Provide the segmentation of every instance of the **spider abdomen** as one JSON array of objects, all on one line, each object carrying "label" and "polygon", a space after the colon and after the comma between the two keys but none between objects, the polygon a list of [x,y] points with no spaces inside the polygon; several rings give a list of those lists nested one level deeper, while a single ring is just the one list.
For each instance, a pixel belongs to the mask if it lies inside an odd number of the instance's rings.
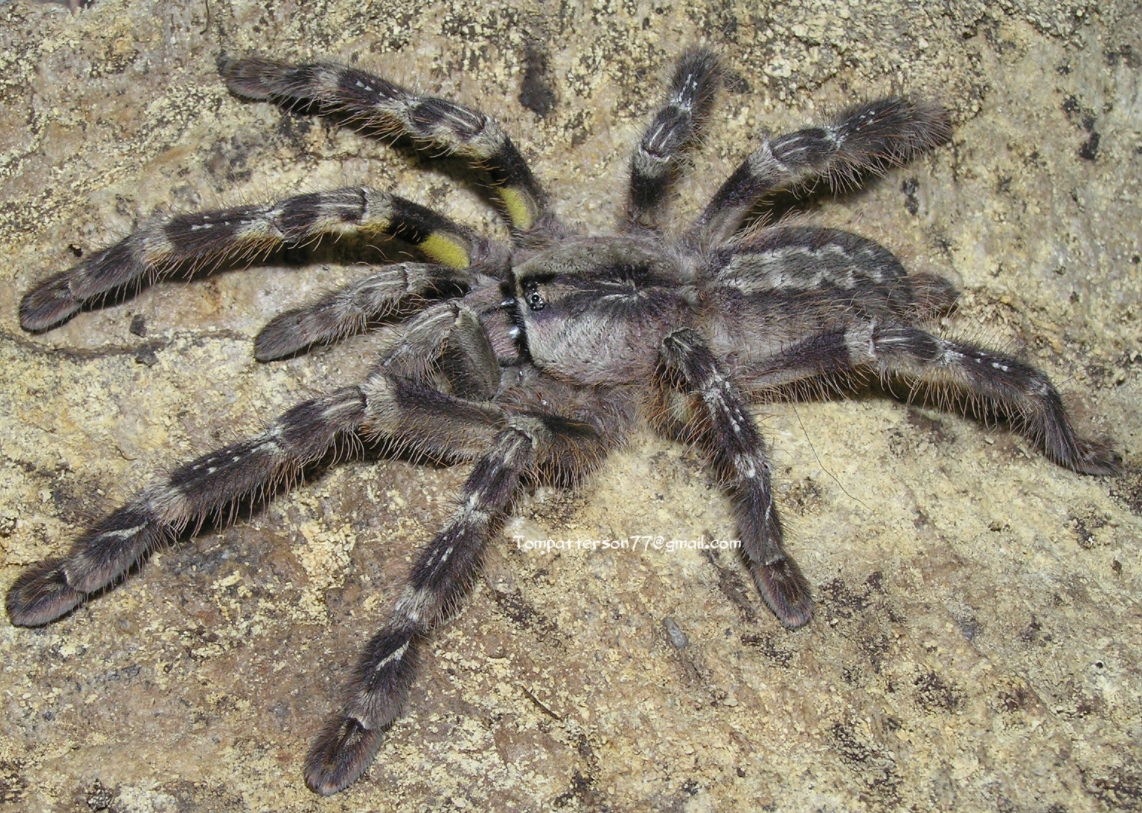
[{"label": "spider abdomen", "polygon": [[920,324],[949,309],[958,296],[952,283],[932,274],[909,275],[897,258],[881,245],[853,234],[836,230],[802,227],[771,228],[712,252],[706,265],[703,304],[704,324],[715,350],[744,364],[767,358],[809,335],[821,336],[834,335],[839,343],[853,326],[876,322]]}]

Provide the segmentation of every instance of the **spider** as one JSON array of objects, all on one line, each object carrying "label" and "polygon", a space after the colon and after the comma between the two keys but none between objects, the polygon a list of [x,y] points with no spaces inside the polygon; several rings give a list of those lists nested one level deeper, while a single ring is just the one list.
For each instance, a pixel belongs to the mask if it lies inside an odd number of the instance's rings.
[{"label": "spider", "polygon": [[297,195],[278,202],[162,218],[38,285],[21,300],[20,319],[26,331],[45,331],[102,300],[179,270],[209,269],[281,248],[344,235],[397,237],[419,250],[421,261],[398,262],[269,322],[254,341],[257,360],[273,361],[390,321],[401,324],[364,380],[293,407],[256,436],[188,462],[89,529],[64,556],[32,566],[9,589],[6,608],[14,625],[37,626],[59,618],[121,579],[159,545],[287,484],[330,453],[341,439],[368,439],[401,454],[473,465],[444,528],[419,552],[382,628],[366,643],[348,680],[343,703],[313,743],[303,770],[308,787],[324,795],[343,790],[367,769],[402,706],[432,627],[466,592],[486,547],[521,489],[543,483],[572,487],[643,424],[700,450],[734,504],[742,560],[764,601],[786,628],[802,627],[813,615],[809,584],[787,551],[772,489],[769,453],[749,408],[752,402],[836,387],[869,373],[939,388],[988,413],[1001,414],[1057,464],[1092,476],[1115,474],[1120,461],[1107,442],[1077,435],[1055,388],[1043,372],[1006,354],[930,333],[923,325],[953,308],[957,293],[950,282],[929,273],[908,274],[888,249],[844,231],[783,223],[765,226],[752,216],[760,202],[778,192],[822,183],[843,187],[906,162],[950,138],[949,118],[939,106],[901,96],[851,106],[824,125],[767,138],[727,178],[692,224],[669,233],[662,228],[668,197],[710,111],[721,74],[716,56],[695,48],[679,59],[664,100],[633,154],[621,226],[610,236],[581,235],[557,217],[523,157],[498,124],[473,108],[416,93],[357,69],[325,63],[294,65],[259,57],[219,60],[220,73],[237,96],[307,109],[370,132],[408,139],[421,150],[458,155],[478,170],[479,186],[507,223],[511,245],[498,244],[414,202],[368,187]]}]

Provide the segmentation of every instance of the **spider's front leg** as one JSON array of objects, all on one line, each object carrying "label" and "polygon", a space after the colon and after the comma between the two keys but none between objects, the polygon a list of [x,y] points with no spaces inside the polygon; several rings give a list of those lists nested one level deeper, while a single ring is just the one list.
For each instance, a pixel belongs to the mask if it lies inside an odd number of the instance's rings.
[{"label": "spider's front leg", "polygon": [[[746,399],[696,331],[686,328],[668,334],[662,344],[661,354],[669,373],[679,377],[686,388],[700,399],[702,411],[698,442],[707,449],[734,502],[745,561],[763,598],[784,625],[791,628],[803,626],[812,617],[812,601],[808,583],[795,563],[784,550],[782,528],[772,493],[769,462],[764,441],[746,408]],[[662,387],[669,387],[671,382],[662,382]]]},{"label": "spider's front leg", "polygon": [[[464,269],[488,255],[490,248],[481,238],[449,219],[411,201],[366,186],[300,195],[271,204],[171,216],[153,222],[106,249],[96,252],[68,270],[44,280],[24,296],[20,305],[20,325],[27,331],[43,331],[56,326],[80,310],[113,292],[149,284],[175,271],[213,270],[230,262],[254,262],[277,248],[304,245],[323,238],[354,234],[396,236],[418,247],[428,258],[453,269]],[[416,278],[423,286],[411,285],[404,295],[413,296],[429,291],[441,275],[429,273]],[[263,344],[264,352],[282,352],[271,342]]]},{"label": "spider's front leg", "polygon": [[233,92],[251,99],[269,100],[286,107],[315,107],[320,113],[342,117],[347,123],[376,132],[408,136],[423,145],[461,156],[487,173],[495,201],[516,237],[546,224],[550,218],[546,196],[520,152],[500,126],[484,113],[445,99],[420,95],[380,77],[352,68],[325,63],[295,65],[259,57],[220,60],[218,68]]},{"label": "spider's front leg", "polygon": [[[421,313],[405,330],[405,341],[390,354],[389,364],[360,386],[346,387],[288,410],[258,436],[209,453],[178,468],[164,481],[147,488],[80,537],[66,556],[45,561],[20,575],[7,594],[7,611],[14,625],[39,626],[66,614],[92,595],[115,583],[159,544],[175,540],[186,527],[198,527],[211,516],[226,518],[242,500],[258,500],[293,482],[307,466],[325,456],[339,438],[352,438],[365,424],[372,433],[394,421],[405,428],[401,433],[388,433],[427,454],[471,459],[486,447],[502,422],[499,408],[448,397],[433,389],[439,385],[459,394],[487,400],[494,392],[499,373],[494,355],[472,312],[448,302]],[[423,421],[431,430],[417,435]]]},{"label": "spider's front leg", "polygon": [[92,595],[115,583],[160,543],[174,541],[185,527],[199,525],[212,515],[222,517],[244,499],[261,497],[292,481],[309,464],[324,456],[339,437],[353,433],[365,418],[367,402],[358,387],[346,387],[322,398],[305,401],[283,414],[260,435],[207,454],[176,469],[165,482],[149,487],[89,530],[64,558],[47,560],[23,573],[10,588],[5,605],[13,625],[41,626],[69,612]]},{"label": "spider's front leg", "polygon": [[618,399],[608,401],[608,407],[591,411],[595,419],[583,420],[535,408],[546,403],[568,404],[576,396],[553,381],[527,383],[531,393],[509,410],[490,403],[477,404],[395,377],[382,366],[363,388],[370,402],[366,427],[380,437],[420,445],[429,437],[440,454],[456,443],[452,457],[469,457],[481,439],[485,445],[444,528],[417,554],[406,585],[383,628],[365,646],[352,673],[343,705],[329,720],[311,748],[304,767],[307,785],[322,796],[336,793],[356,781],[372,762],[386,731],[400,711],[416,673],[418,654],[433,626],[463,594],[477,572],[483,551],[503,516],[523,476],[533,474],[566,481],[594,467],[628,424],[628,404]]}]

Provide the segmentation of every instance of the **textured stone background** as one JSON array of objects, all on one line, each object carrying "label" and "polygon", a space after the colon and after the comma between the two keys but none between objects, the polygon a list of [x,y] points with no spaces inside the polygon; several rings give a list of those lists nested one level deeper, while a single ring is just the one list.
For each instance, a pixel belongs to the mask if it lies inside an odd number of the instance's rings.
[{"label": "textured stone background", "polygon": [[[1140,167],[1142,163],[1142,19],[1133,0],[906,3],[761,2],[441,3],[97,0],[84,10],[21,1],[0,3],[0,588],[174,463],[245,435],[297,400],[361,375],[371,356],[368,336],[276,365],[254,363],[250,339],[270,316],[362,271],[358,266],[271,267],[164,285],[35,337],[19,331],[15,306],[26,287],[162,212],[192,210],[359,182],[393,189],[502,236],[477,197],[412,155],[226,93],[213,68],[220,51],[336,57],[485,108],[507,124],[565,216],[597,231],[614,223],[629,149],[681,47],[703,41],[723,52],[731,77],[675,211],[690,217],[764,129],[796,129],[850,99],[904,88],[943,100],[955,113],[954,143],[808,217],[879,239],[914,269],[942,272],[964,285],[962,305],[947,330],[1022,352],[1053,375],[1085,429],[1114,436],[1128,468],[1119,480],[1092,480],[1056,468],[1008,431],[874,394],[758,411],[773,446],[791,547],[814,583],[819,615],[807,629],[788,634],[762,609],[732,557],[683,552],[532,554],[499,543],[462,614],[440,630],[409,705],[365,779],[324,802],[305,790],[299,770],[309,739],[338,698],[341,672],[390,602],[415,546],[434,533],[464,472],[380,460],[347,463],[241,522],[156,555],[137,576],[58,623],[35,631],[0,624],[0,811],[650,810],[981,810],[1053,812],[1142,810],[1142,571]],[[733,536],[728,508],[691,452],[646,436],[575,494],[543,492],[522,501],[506,532],[530,537]]]}]

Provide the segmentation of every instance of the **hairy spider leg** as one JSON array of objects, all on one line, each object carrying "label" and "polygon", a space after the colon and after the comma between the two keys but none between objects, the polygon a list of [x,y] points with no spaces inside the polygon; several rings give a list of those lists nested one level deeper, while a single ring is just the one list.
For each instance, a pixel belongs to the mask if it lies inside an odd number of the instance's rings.
[{"label": "hairy spider leg", "polygon": [[[810,397],[842,392],[861,377],[858,371],[819,355],[831,332],[842,330],[853,320],[875,318],[920,325],[950,310],[958,297],[954,286],[939,276],[923,273],[909,274],[895,256],[881,245],[848,232],[821,228],[784,226],[751,231],[726,246],[706,253],[701,273],[709,282],[706,316],[702,324],[714,354],[727,360],[740,386],[767,399]],[[770,357],[794,347],[806,355],[806,364],[824,364],[819,375],[807,376],[800,370],[773,371],[766,366]],[[756,372],[765,382],[756,386],[752,376]]]},{"label": "hairy spider leg", "polygon": [[[72,610],[90,596],[116,582],[157,545],[175,540],[187,526],[197,528],[211,516],[228,521],[243,500],[267,498],[281,488],[288,488],[309,465],[326,456],[339,437],[354,436],[367,421],[366,431],[375,434],[386,418],[412,412],[431,426],[407,420],[403,431],[390,427],[387,438],[415,438],[407,443],[423,453],[475,456],[494,438],[494,431],[473,437],[473,427],[481,424],[498,428],[503,421],[499,408],[428,396],[435,382],[459,393],[487,399],[495,392],[499,374],[495,357],[472,312],[451,302],[427,310],[405,328],[405,337],[380,365],[367,386],[342,388],[330,395],[298,404],[254,438],[216,450],[176,469],[165,482],[148,488],[81,536],[66,557],[43,562],[19,577],[7,595],[7,611],[14,625],[33,626],[44,624]],[[379,374],[394,381],[384,389],[375,383]]]},{"label": "hairy spider leg", "polygon": [[448,100],[417,94],[382,78],[352,68],[326,63],[295,65],[258,57],[220,60],[219,69],[232,91],[247,98],[268,100],[287,107],[313,106],[322,114],[340,117],[352,126],[397,136],[408,136],[424,147],[432,147],[460,156],[487,173],[495,202],[515,237],[519,238],[548,220],[547,197],[519,151],[501,126],[484,113]]},{"label": "hairy spider leg", "polygon": [[395,314],[403,308],[422,306],[432,295],[446,292],[460,295],[471,288],[469,272],[441,264],[404,262],[389,266],[376,273],[332,291],[301,307],[284,312],[273,318],[259,333],[255,342],[255,357],[261,361],[282,358],[319,343],[333,343],[363,331],[371,324]]},{"label": "hairy spider leg", "polygon": [[718,85],[719,73],[717,57],[708,49],[694,49],[683,55],[677,65],[664,102],[647,128],[631,159],[629,192],[625,227],[658,229],[669,190],[680,174],[683,155],[698,139],[700,130],[706,119]]},{"label": "hairy spider leg", "polygon": [[489,538],[517,488],[521,475],[532,466],[537,442],[535,420],[517,421],[520,425],[510,425],[500,432],[468,477],[456,509],[438,535],[417,555],[403,592],[384,627],[365,645],[350,679],[345,702],[316,739],[306,759],[304,775],[309,788],[323,795],[336,793],[355,781],[374,759],[384,733],[398,715],[415,676],[419,650],[433,624],[463,595],[479,568],[481,556]]},{"label": "hairy spider leg", "polygon": [[799,378],[820,376],[828,378],[863,369],[875,368],[882,377],[901,375],[939,386],[950,385],[965,393],[985,410],[1008,417],[1017,429],[1057,464],[1081,473],[1093,475],[1119,474],[1121,458],[1106,443],[1077,435],[1058,393],[1045,372],[1011,357],[974,344],[941,338],[913,325],[873,320],[855,320],[847,326],[807,337],[743,372],[749,388],[756,392],[787,385]]},{"label": "hairy spider leg", "polygon": [[[787,627],[804,625],[813,613],[808,584],[786,552],[771,486],[766,445],[747,409],[747,397],[873,371],[958,390],[986,411],[1003,411],[1060,464],[1095,475],[1117,472],[1119,459],[1105,444],[1076,437],[1057,393],[1043,372],[994,351],[930,335],[916,325],[954,303],[954,288],[933,275],[908,275],[887,250],[859,237],[825,229],[761,228],[737,235],[752,206],[770,192],[819,178],[842,185],[898,164],[947,139],[947,114],[921,103],[895,97],[851,108],[831,124],[768,140],[725,182],[679,247],[653,234],[686,151],[693,143],[717,81],[714,58],[701,49],[684,56],[665,101],[632,160],[626,227],[634,231],[619,238],[573,239],[563,233],[528,167],[502,130],[482,113],[447,101],[414,94],[381,79],[345,67],[223,59],[219,65],[234,92],[313,110],[463,157],[489,173],[492,196],[520,249],[549,248],[548,241],[568,237],[564,251],[522,253],[513,271],[510,254],[422,207],[364,188],[297,196],[273,205],[163,219],[51,280],[25,297],[21,318],[28,330],[50,328],[96,296],[182,266],[204,267],[327,235],[355,232],[394,234],[420,246],[430,263],[400,263],[270,323],[259,358],[341,335],[439,290],[467,292],[461,300],[428,305],[389,340],[381,360],[361,383],[297,405],[258,436],[187,463],[96,525],[65,556],[29,569],[8,592],[7,611],[16,625],[46,624],[126,574],[152,547],[214,517],[231,520],[238,506],[287,486],[342,442],[369,438],[392,451],[473,464],[458,503],[435,538],[417,554],[403,590],[359,658],[340,708],[314,742],[304,767],[307,785],[323,795],[341,790],[365,772],[402,705],[432,627],[459,601],[478,570],[481,556],[523,482],[574,483],[625,438],[643,410],[660,429],[704,448],[733,501],[747,566],[767,603]],[[539,355],[544,323],[521,312],[526,305],[564,332],[561,354]],[[637,374],[620,375],[623,354],[638,354]],[[687,280],[685,292],[663,295],[662,268],[671,285]],[[508,272],[516,276],[515,298],[504,301]],[[576,348],[576,331],[595,340]],[[630,329],[618,353],[615,334]],[[597,281],[603,270],[619,279]]]},{"label": "hairy spider leg", "polygon": [[700,245],[715,245],[728,239],[737,231],[752,208],[766,195],[820,178],[840,187],[856,184],[865,173],[882,173],[893,167],[907,163],[921,153],[947,141],[951,131],[946,111],[937,106],[903,97],[890,97],[855,106],[844,111],[830,124],[805,129],[772,139],[764,137],[761,145],[722,184],[692,228],[689,235]]},{"label": "hairy spider leg", "polygon": [[297,246],[328,236],[359,234],[396,236],[414,245],[430,259],[453,268],[465,268],[489,253],[487,244],[468,229],[416,203],[366,186],[299,195],[271,204],[171,216],[153,222],[106,249],[94,253],[70,269],[45,280],[25,295],[20,306],[21,325],[28,331],[42,331],[59,324],[87,304],[117,289],[148,284],[174,271],[213,270],[225,262],[253,262],[279,247]]},{"label": "hairy spider leg", "polygon": [[695,330],[685,328],[667,334],[660,351],[669,371],[681,376],[688,390],[697,396],[705,425],[695,439],[709,454],[733,501],[746,564],[764,600],[784,625],[791,628],[803,626],[812,618],[812,602],[808,582],[784,549],[782,527],[772,493],[769,461],[765,443],[746,407],[746,398]]},{"label": "hairy spider leg", "polygon": [[[323,795],[336,793],[355,781],[372,763],[385,732],[398,715],[416,674],[418,654],[433,625],[461,598],[478,570],[481,556],[523,478],[546,473],[548,480],[568,482],[599,464],[608,446],[619,440],[631,423],[630,403],[601,394],[607,405],[592,412],[602,416],[596,424],[548,411],[549,402],[571,407],[564,385],[545,377],[534,378],[519,389],[497,393],[509,403],[472,402],[395,373],[406,368],[407,353],[431,336],[433,317],[428,311],[419,320],[426,326],[422,335],[411,329],[404,347],[395,349],[362,386],[367,404],[364,431],[391,444],[442,457],[477,459],[453,514],[433,540],[417,556],[404,589],[381,630],[366,644],[351,675],[344,702],[316,739],[305,762],[305,779],[310,788]],[[456,363],[477,367],[496,360],[478,351]],[[475,338],[473,330],[458,322],[456,333],[460,345]],[[481,380],[484,376],[474,369],[464,379]]]},{"label": "hairy spider leg", "polygon": [[263,498],[276,489],[293,481],[307,465],[325,456],[339,437],[354,432],[365,418],[367,404],[358,387],[348,387],[292,407],[258,436],[204,455],[176,469],[165,482],[145,489],[78,539],[67,556],[43,562],[22,574],[8,592],[6,604],[11,623],[21,626],[43,625],[69,612],[93,594],[113,584],[158,545],[175,540],[187,526],[197,527],[211,516],[229,520],[240,500]]}]

